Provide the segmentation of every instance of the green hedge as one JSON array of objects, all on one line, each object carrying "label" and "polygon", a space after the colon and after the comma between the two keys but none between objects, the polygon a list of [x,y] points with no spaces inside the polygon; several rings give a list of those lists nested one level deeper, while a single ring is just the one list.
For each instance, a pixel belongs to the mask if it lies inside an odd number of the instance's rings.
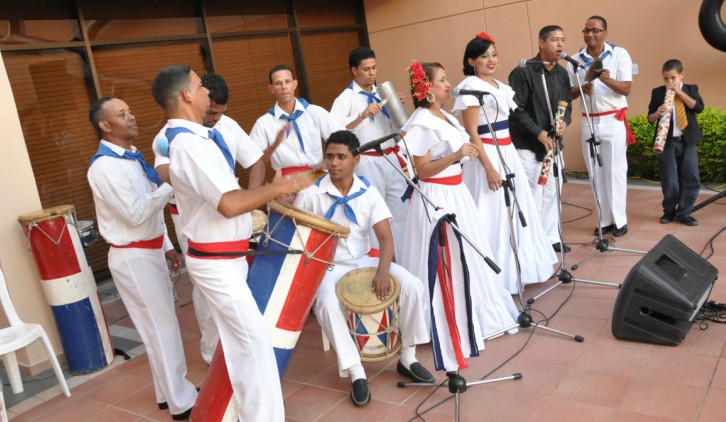
[{"label": "green hedge", "polygon": [[[700,174],[702,183],[726,182],[726,111],[710,107],[706,107],[703,112],[697,115],[697,119],[702,130],[704,138],[698,147]],[[629,125],[637,139],[636,144],[629,146],[627,155],[629,168],[628,175],[632,177],[640,177],[648,179],[659,179],[657,156],[653,151],[653,140],[655,125],[648,123],[646,115],[639,115],[628,118]]]}]

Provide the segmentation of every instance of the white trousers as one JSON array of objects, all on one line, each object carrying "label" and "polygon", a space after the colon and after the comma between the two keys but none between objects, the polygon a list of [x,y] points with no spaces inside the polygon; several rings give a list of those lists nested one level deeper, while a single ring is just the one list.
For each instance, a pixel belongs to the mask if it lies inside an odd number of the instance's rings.
[{"label": "white trousers", "polygon": [[[355,170],[357,175],[365,177],[377,189],[384,199],[392,215],[391,224],[394,240],[395,257],[398,262],[401,259],[403,250],[405,222],[407,214],[407,204],[402,203],[401,199],[407,187],[407,183],[402,175],[382,157],[364,156],[363,154],[359,163]],[[371,231],[370,236],[371,248],[379,248],[378,241],[373,231]],[[393,153],[386,156],[400,169],[400,165],[397,158]]]},{"label": "white trousers", "polygon": [[[356,269],[370,267],[377,268],[379,259],[365,256],[356,260],[336,265],[332,270],[327,272],[316,294],[315,309],[315,315],[320,325],[336,352],[340,372],[344,371],[353,366],[361,364],[359,352],[349,331],[346,320],[347,314],[336,295],[335,288],[337,283],[345,274]],[[401,287],[399,298],[399,318],[400,338],[404,347],[426,343],[430,341],[421,303],[423,297],[424,287],[421,281],[399,265],[392,263],[390,267],[390,273],[398,280]]]},{"label": "white trousers", "polygon": [[200,259],[187,256],[186,260],[188,269],[192,275],[192,279],[206,300],[219,333],[229,376],[235,397],[239,406],[240,421],[284,421],[284,406],[277,366],[267,325],[252,295],[247,283],[248,266],[245,258],[215,260],[211,259]]},{"label": "white trousers", "polygon": [[183,413],[194,405],[197,397],[197,392],[193,384],[186,378],[187,370],[180,330],[175,310],[166,260],[162,249],[120,248],[111,247],[108,256],[108,265],[117,288],[127,310],[146,348],[158,403],[167,402],[171,414]]},{"label": "white trousers", "polygon": [[536,160],[535,152],[523,149],[517,149],[519,155],[532,191],[535,203],[540,215],[542,226],[549,239],[552,244],[558,243],[562,241],[559,229],[559,204],[556,190],[558,181],[561,190],[562,186],[562,172],[564,168],[564,162],[563,155],[559,154],[560,161],[557,167],[560,172],[559,178],[554,175],[554,163],[548,176],[546,185],[539,185],[538,181],[541,168],[542,162]]},{"label": "white trousers", "polygon": [[[193,289],[192,292],[192,298],[194,306],[195,315],[197,320],[201,335],[200,345],[202,358],[208,364],[210,364],[219,340],[219,335],[206,300],[192,280]],[[181,223],[179,215],[171,214],[172,222],[173,220],[176,235],[183,253],[183,257],[186,259],[188,247],[188,239],[181,233]],[[190,281],[193,275],[189,272]]]},{"label": "white trousers", "polygon": [[589,125],[584,120],[582,126],[582,147],[583,155],[591,182],[599,200],[601,216],[600,225],[604,227],[614,223],[616,227],[621,227],[627,224],[626,208],[627,182],[627,173],[628,167],[626,154],[627,146],[626,133],[624,123],[618,120],[612,115],[592,118],[596,139],[600,141],[599,151],[602,161],[602,167],[596,164],[596,168],[592,169],[592,160],[590,156],[590,145],[586,141],[591,137]]}]

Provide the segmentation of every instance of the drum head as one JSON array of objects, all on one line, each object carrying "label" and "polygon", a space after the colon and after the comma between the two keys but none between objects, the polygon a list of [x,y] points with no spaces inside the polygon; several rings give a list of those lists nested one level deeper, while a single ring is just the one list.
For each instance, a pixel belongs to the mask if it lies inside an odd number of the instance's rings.
[{"label": "drum head", "polygon": [[37,222],[55,218],[56,217],[62,215],[71,215],[75,213],[75,207],[72,205],[61,205],[55,207],[47,208],[42,210],[24,214],[18,217],[18,221],[22,224],[25,224],[33,222]]},{"label": "drum head", "polygon": [[256,209],[251,211],[252,223],[252,233],[254,234],[261,233],[267,223],[267,215],[261,210]]},{"label": "drum head", "polygon": [[294,220],[298,223],[341,238],[347,238],[349,234],[349,228],[337,224],[329,220],[307,211],[290,205],[284,205],[275,201],[268,202],[268,209],[273,210],[282,215]]},{"label": "drum head", "polygon": [[397,280],[393,276],[389,274],[393,290],[390,296],[384,301],[379,300],[372,289],[372,282],[377,270],[376,268],[361,268],[347,273],[336,285],[336,295],[346,309],[364,315],[375,313],[387,308],[398,298],[400,291],[400,286]]}]

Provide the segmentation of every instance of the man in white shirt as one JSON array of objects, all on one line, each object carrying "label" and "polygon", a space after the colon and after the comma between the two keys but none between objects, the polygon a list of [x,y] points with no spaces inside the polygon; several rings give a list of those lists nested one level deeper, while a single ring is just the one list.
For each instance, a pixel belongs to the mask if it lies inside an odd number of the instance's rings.
[{"label": "man in white shirt", "polygon": [[[572,57],[582,64],[576,69],[583,82],[588,70],[597,60],[602,62],[603,69],[597,78],[582,87],[584,95],[581,101],[581,110],[584,118],[592,118],[595,140],[601,142],[599,150],[603,165],[593,169],[589,140],[592,135],[589,124],[583,119],[582,126],[582,151],[591,181],[599,199],[601,220],[595,230],[595,236],[600,229],[603,234],[612,231],[614,236],[624,236],[627,232],[626,199],[627,189],[627,160],[626,156],[628,129],[625,114],[627,107],[627,96],[631,92],[632,74],[632,60],[626,50],[605,42],[607,32],[607,22],[602,16],[592,16],[586,22],[583,34],[586,46]],[[581,96],[572,64],[568,64],[572,89],[572,100]],[[587,104],[588,115],[583,104]]]},{"label": "man in white shirt", "polygon": [[[336,98],[331,109],[331,114],[343,123],[363,144],[386,136],[398,132],[378,94],[376,85],[377,65],[375,54],[370,48],[361,47],[352,51],[349,56],[349,66],[354,79],[346,89]],[[356,168],[356,174],[365,177],[382,195],[392,215],[391,224],[394,236],[395,256],[400,259],[403,246],[403,233],[407,209],[402,201],[407,185],[403,176],[376,151],[361,153],[360,163]],[[398,155],[398,147],[394,138],[381,145],[382,150],[399,169],[405,163]],[[371,236],[372,246],[377,247],[376,236]]]},{"label": "man in white shirt", "polygon": [[291,68],[284,65],[277,65],[269,72],[269,90],[276,98],[276,104],[257,120],[251,132],[250,136],[259,149],[264,150],[263,161],[270,160],[273,169],[285,175],[300,171],[310,170],[323,162],[323,142],[332,132],[344,129],[343,125],[332,117],[330,113],[321,107],[310,104],[304,99],[295,97],[297,81]]},{"label": "man in white shirt", "polygon": [[202,86],[201,79],[187,66],[170,66],[161,70],[152,81],[152,95],[169,117],[167,136],[169,141],[170,179],[174,187],[182,225],[182,234],[188,238],[187,267],[193,281],[205,297],[217,327],[234,396],[239,407],[239,419],[247,421],[284,421],[284,407],[276,361],[267,327],[246,282],[248,268],[245,255],[249,248],[249,239],[252,229],[250,211],[278,196],[299,190],[309,185],[309,174],[302,173],[277,179],[272,183],[250,190],[241,190],[235,176],[235,161],[243,159],[242,165],[252,165],[263,153],[249,148],[243,156],[238,149],[235,156],[219,132],[201,125],[210,105],[209,91]]},{"label": "man in white shirt", "polygon": [[[315,315],[323,330],[336,352],[340,371],[348,371],[352,381],[350,397],[356,406],[363,406],[369,403],[371,398],[365,373],[358,350],[350,334],[343,311],[335,292],[335,286],[344,275],[353,270],[368,267],[378,268],[370,287],[381,301],[387,299],[391,293],[389,273],[400,282],[399,311],[400,333],[402,345],[397,371],[417,382],[434,382],[434,376],[415,359],[415,346],[430,341],[421,303],[423,296],[423,283],[399,265],[392,263],[393,253],[393,240],[389,220],[391,216],[379,192],[366,179],[353,175],[360,158],[356,151],[359,143],[355,135],[348,131],[340,131],[332,134],[328,139],[325,155],[325,161],[329,174],[319,179],[314,185],[298,194],[295,205],[325,217],[338,224],[349,227],[350,233],[347,239],[339,239],[334,258],[335,265],[325,276],[316,294]],[[380,245],[380,250],[371,249],[370,238],[371,230],[375,233]]]},{"label": "man in white shirt", "polygon": [[108,265],[124,304],[147,350],[153,378],[157,403],[160,409],[169,409],[174,420],[187,420],[198,395],[195,387],[186,377],[187,370],[179,326],[173,301],[166,259],[172,262],[172,271],[179,271],[181,260],[168,239],[162,213],[163,207],[172,195],[172,189],[169,184],[161,182],[153,168],[145,162],[142,155],[132,144],[138,133],[136,121],[127,104],[118,98],[105,97],[98,100],[89,110],[89,119],[101,137],[98,152],[93,156],[88,173],[88,180],[93,193],[100,233],[109,244]]},{"label": "man in white shirt", "polygon": [[[209,89],[210,105],[203,120],[203,126],[218,130],[223,136],[226,143],[232,154],[242,166],[249,169],[248,189],[253,189],[262,185],[265,177],[265,164],[253,153],[257,150],[249,137],[235,120],[225,115],[229,100],[229,89],[224,79],[219,74],[209,73],[201,78],[203,87]],[[202,357],[206,363],[210,363],[219,340],[219,336],[207,303],[199,289],[194,285],[192,294],[195,313],[201,334],[200,344]],[[154,139],[152,146],[155,156],[154,166],[162,181],[169,182],[169,172],[168,141],[166,137],[167,123],[160,131]],[[187,249],[187,240],[181,231],[181,224],[175,197],[170,200],[170,212],[182,252],[186,255]],[[251,151],[251,157],[247,159],[247,153]]]}]

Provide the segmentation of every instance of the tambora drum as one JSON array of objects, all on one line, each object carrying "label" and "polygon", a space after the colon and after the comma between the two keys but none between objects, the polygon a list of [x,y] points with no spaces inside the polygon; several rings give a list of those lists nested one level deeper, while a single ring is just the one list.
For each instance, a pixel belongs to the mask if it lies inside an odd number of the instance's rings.
[{"label": "tambora drum", "polygon": [[91,269],[87,262],[75,215],[75,207],[71,205],[63,205],[18,216],[18,221],[22,225],[40,277],[42,286],[54,316],[69,369],[72,374],[87,374],[103,369],[113,361],[113,348]]},{"label": "tambora drum", "polygon": [[393,286],[392,294],[384,301],[379,300],[372,288],[372,281],[376,273],[377,268],[362,268],[348,272],[336,285],[336,293],[339,300],[348,313],[347,321],[351,335],[360,352],[362,361],[375,362],[384,360],[399,351],[401,346],[399,335],[398,320],[398,297],[400,293],[400,286],[397,280],[390,274],[390,279]]},{"label": "tambora drum", "polygon": [[[318,288],[327,270],[331,266],[339,238],[347,238],[349,229],[304,210],[272,201],[268,205],[267,222],[262,231],[257,250],[248,273],[248,283],[253,296],[268,326],[281,379],[312,305]],[[191,416],[191,421],[219,422],[237,421],[238,418],[222,349],[218,347],[210,365],[209,371]]]}]

